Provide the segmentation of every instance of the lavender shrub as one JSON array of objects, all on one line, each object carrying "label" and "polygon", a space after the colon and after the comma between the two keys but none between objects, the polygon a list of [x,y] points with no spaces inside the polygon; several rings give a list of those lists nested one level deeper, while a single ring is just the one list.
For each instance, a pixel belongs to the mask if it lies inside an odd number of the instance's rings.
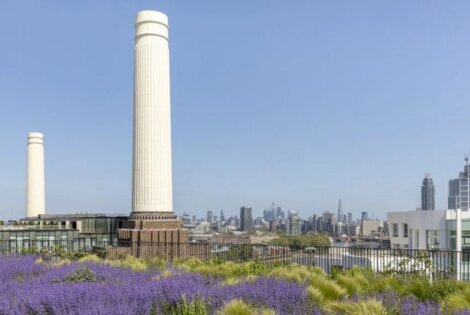
[{"label": "lavender shrub", "polygon": [[[55,267],[45,264],[35,264],[35,257],[26,256],[0,258],[0,314],[7,314],[150,314],[163,314],[173,309],[182,302],[183,295],[188,300],[201,299],[205,301],[211,314],[221,307],[223,302],[239,298],[255,306],[272,308],[279,314],[303,314],[315,312],[308,307],[305,287],[297,284],[272,278],[261,277],[253,282],[246,282],[230,286],[221,285],[220,280],[198,274],[174,270],[171,276],[163,277],[157,271],[135,272],[125,268],[112,267],[108,265],[89,262],[85,263],[74,262]],[[81,274],[78,270],[89,268],[90,273],[86,272],[85,282],[78,278],[76,282],[70,282],[70,275]],[[86,281],[92,273],[92,282]]]}]

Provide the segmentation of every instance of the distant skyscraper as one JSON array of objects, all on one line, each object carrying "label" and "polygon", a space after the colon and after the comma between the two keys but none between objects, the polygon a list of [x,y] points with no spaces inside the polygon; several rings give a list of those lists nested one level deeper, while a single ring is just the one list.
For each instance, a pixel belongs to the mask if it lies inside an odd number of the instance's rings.
[{"label": "distant skyscraper", "polygon": [[469,201],[470,197],[469,193],[470,173],[468,162],[468,157],[465,158],[466,164],[464,168],[464,171],[459,173],[459,178],[455,179],[451,179],[449,182],[449,186],[448,209],[460,209],[465,211],[469,211]]},{"label": "distant skyscraper", "polygon": [[335,215],[335,214],[332,213],[330,217],[330,223],[329,232],[334,233],[336,233],[336,226],[338,221]]},{"label": "distant skyscraper", "polygon": [[353,220],[353,217],[351,212],[348,212],[348,217],[347,222],[348,224],[352,224]]},{"label": "distant skyscraper", "polygon": [[301,233],[302,221],[300,217],[298,215],[296,211],[292,211],[294,212],[290,212],[290,214],[288,217],[286,228],[287,235],[300,235]]},{"label": "distant skyscraper", "polygon": [[365,212],[361,212],[361,219],[362,221],[367,220],[368,220],[368,212],[364,211]]},{"label": "distant skyscraper", "polygon": [[223,209],[221,209],[220,212],[220,219],[221,221],[225,221],[225,214]]},{"label": "distant skyscraper", "polygon": [[207,222],[212,223],[213,219],[213,215],[212,211],[208,210],[210,211],[207,211]]},{"label": "distant skyscraper", "polygon": [[275,232],[276,230],[276,222],[277,221],[273,220],[269,222],[269,231],[271,232]]},{"label": "distant skyscraper", "polygon": [[253,220],[252,219],[252,208],[242,207],[240,210],[240,230],[243,231],[248,231],[252,229]]},{"label": "distant skyscraper", "polygon": [[343,214],[342,203],[341,199],[339,199],[338,208],[338,214],[337,219],[338,217],[338,222],[340,222],[344,223],[343,218]]},{"label": "distant skyscraper", "polygon": [[183,213],[183,214],[182,218],[183,224],[187,225],[191,224],[191,218],[189,214],[187,213]]},{"label": "distant skyscraper", "polygon": [[314,233],[318,232],[317,223],[317,216],[315,213],[312,217],[312,221],[311,219],[312,225],[312,230]]},{"label": "distant skyscraper", "polygon": [[433,181],[430,174],[426,174],[422,184],[421,191],[421,210],[435,210],[435,188],[433,184]]}]

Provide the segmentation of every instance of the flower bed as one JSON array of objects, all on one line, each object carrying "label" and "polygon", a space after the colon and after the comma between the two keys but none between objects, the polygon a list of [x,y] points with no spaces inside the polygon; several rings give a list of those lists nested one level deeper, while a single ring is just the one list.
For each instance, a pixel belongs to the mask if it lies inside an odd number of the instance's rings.
[{"label": "flower bed", "polygon": [[237,309],[236,314],[377,314],[391,315],[406,314],[470,314],[470,285],[450,280],[430,283],[425,278],[399,279],[389,275],[374,274],[369,270],[358,269],[328,276],[317,268],[293,265],[270,267],[258,262],[240,264],[217,262],[202,262],[194,260],[169,264],[157,261],[143,261],[131,258],[121,261],[102,261],[95,257],[81,261],[44,261],[36,256],[13,256],[0,258],[0,314],[45,314],[194,314],[201,315],[230,313],[228,309]]}]

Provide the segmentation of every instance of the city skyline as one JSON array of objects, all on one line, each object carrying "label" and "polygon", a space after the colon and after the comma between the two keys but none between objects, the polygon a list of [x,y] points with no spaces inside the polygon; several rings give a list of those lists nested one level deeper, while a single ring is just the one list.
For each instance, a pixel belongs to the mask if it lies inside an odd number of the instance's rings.
[{"label": "city skyline", "polygon": [[[179,217],[183,217],[184,213],[190,216],[195,216],[199,220],[204,220],[211,223],[213,217],[217,217],[219,220],[224,221],[221,217],[215,214],[219,210],[215,209],[202,210],[200,209],[188,209],[184,211],[183,210],[175,212]],[[317,210],[303,214],[298,214],[302,219],[306,220],[310,217],[316,215],[320,215],[323,213],[327,212],[336,216],[334,209],[323,209],[321,210]],[[252,216],[253,220],[259,218],[263,218],[267,211],[271,210],[267,207],[256,209],[249,207],[252,211]],[[240,208],[229,212],[224,209],[220,209],[220,213],[224,213],[224,219],[231,217],[235,217],[239,218]],[[356,220],[361,219],[361,214],[365,212],[365,213],[369,213],[368,211],[364,211],[356,213],[353,213],[347,210],[346,219],[349,222],[349,215],[352,220]],[[281,206],[277,208],[285,214],[289,212],[293,212],[297,213],[298,211],[294,209],[287,207],[283,207]],[[374,219],[384,220],[386,216],[382,216],[378,217],[374,215],[374,217],[368,219]],[[270,220],[264,220],[267,222],[271,221]],[[288,218],[284,218],[281,220],[285,220]]]},{"label": "city skyline", "polygon": [[[387,211],[412,210],[420,205],[419,185],[423,173],[432,172],[436,191],[436,209],[446,209],[448,183],[461,169],[465,137],[443,127],[449,123],[462,124],[467,116],[469,65],[465,62],[470,48],[464,39],[470,31],[470,25],[464,14],[469,5],[460,2],[451,8],[437,2],[424,10],[413,10],[413,3],[403,12],[404,2],[366,7],[362,4],[301,4],[271,3],[216,5],[176,4],[164,1],[157,6],[144,1],[140,4],[83,2],[81,7],[52,2],[38,4],[5,2],[0,5],[0,37],[7,49],[0,51],[1,117],[0,132],[5,149],[0,159],[0,217],[21,218],[25,208],[26,148],[24,139],[30,130],[43,132],[47,140],[46,163],[46,209],[47,213],[88,212],[129,213],[131,209],[132,77],[132,30],[128,28],[138,10],[148,8],[166,12],[172,24],[171,59],[173,145],[174,209],[176,213],[225,209],[227,214],[236,213],[243,203],[261,213],[273,199],[306,217],[324,210],[334,211],[339,197],[345,202],[345,210],[357,214],[364,210],[383,218]],[[25,22],[17,26],[15,12],[22,12]],[[395,25],[395,12],[402,12],[402,25]],[[417,118],[431,122],[417,127]],[[273,26],[273,21],[286,21],[280,26]],[[286,43],[279,43],[277,36],[282,36]],[[204,35],[203,44],[197,38]]]}]

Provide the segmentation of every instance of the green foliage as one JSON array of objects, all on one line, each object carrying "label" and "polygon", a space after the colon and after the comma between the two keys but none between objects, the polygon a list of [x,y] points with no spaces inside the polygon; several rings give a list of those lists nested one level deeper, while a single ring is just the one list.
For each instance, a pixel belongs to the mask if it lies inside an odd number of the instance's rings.
[{"label": "green foliage", "polygon": [[199,266],[200,266],[204,263],[202,261],[196,258],[191,258],[187,260],[182,262],[182,265],[187,266],[191,269],[189,270],[193,270]]},{"label": "green foliage", "polygon": [[[267,274],[271,267],[258,260],[240,263],[235,263],[230,261],[222,262],[219,260],[214,260],[203,263],[195,258],[184,262],[179,262],[176,266],[188,271],[201,273],[207,276],[221,277],[225,279],[236,278],[245,278],[249,276],[257,276]],[[233,279],[228,282],[234,283]]]},{"label": "green foliage", "polygon": [[88,255],[88,253],[83,251],[79,251],[75,252],[71,251],[73,252],[66,252],[62,258],[68,259],[71,260],[77,260],[84,257]]},{"label": "green foliage", "polygon": [[26,255],[39,255],[43,257],[54,257],[62,259],[76,260],[88,255],[88,253],[81,251],[66,250],[66,248],[62,246],[58,245],[51,247],[44,247],[40,249],[34,245],[33,246],[23,247],[20,252],[21,254]]},{"label": "green foliage", "polygon": [[334,265],[331,268],[331,275],[333,279],[336,279],[339,275],[343,273],[343,268],[342,266]]},{"label": "green foliage", "polygon": [[347,290],[349,296],[356,294],[371,294],[389,291],[394,292],[401,296],[415,295],[419,300],[441,301],[445,301],[447,297],[453,294],[459,294],[467,285],[454,279],[440,279],[430,282],[428,276],[413,273],[406,276],[387,273],[374,273],[371,269],[357,268],[353,268],[337,276],[336,282],[343,288]]},{"label": "green foliage", "polygon": [[330,247],[330,241],[328,235],[322,234],[318,234],[314,235],[310,235],[290,236],[285,236],[272,240],[272,245],[286,245],[294,247]]},{"label": "green foliage", "polygon": [[456,311],[462,310],[470,308],[470,286],[467,285],[464,289],[459,292],[457,292],[447,296],[447,298],[441,303],[447,308],[448,314],[452,314]]},{"label": "green foliage", "polygon": [[447,276],[452,277],[452,276],[456,276],[457,259],[456,254],[455,252],[451,252],[449,256],[450,261],[449,263],[448,270],[446,270]]},{"label": "green foliage", "polygon": [[22,247],[20,253],[23,255],[37,255],[39,252],[38,248],[35,246],[30,246],[26,247]]},{"label": "green foliage", "polygon": [[[168,262],[164,260],[157,257],[147,260],[144,261],[148,269],[155,269],[160,270],[164,269],[167,263]],[[176,260],[174,264],[177,265],[178,263]]]},{"label": "green foliage", "polygon": [[307,288],[307,293],[309,302],[313,305],[319,306],[324,305],[325,301],[325,299],[323,295],[320,291],[319,289],[312,285],[309,285]]},{"label": "green foliage", "polygon": [[387,315],[388,313],[386,308],[378,301],[373,299],[366,301],[361,301],[356,303],[346,302],[333,302],[328,305],[328,309],[331,313],[336,314],[361,315]]},{"label": "green foliage", "polygon": [[221,261],[230,260],[247,261],[252,259],[253,253],[253,248],[250,244],[246,245],[244,244],[240,244],[236,246],[231,246],[228,251],[224,252],[218,253],[216,258],[214,259]]},{"label": "green foliage", "polygon": [[219,313],[221,315],[252,315],[253,313],[253,309],[247,304],[244,301],[240,300],[233,300],[228,303],[226,303]]},{"label": "green foliage", "polygon": [[351,296],[355,294],[360,294],[364,293],[369,284],[367,280],[364,276],[361,275],[355,276],[339,275],[336,280],[337,284],[341,285],[340,286],[346,290],[348,295]]},{"label": "green foliage", "polygon": [[398,258],[390,263],[386,268],[386,273],[392,274],[396,276],[405,276],[412,275],[425,276],[429,275],[433,272],[434,268],[432,261],[427,252],[423,250],[421,250],[416,253],[416,256],[410,257],[403,257],[398,260]]},{"label": "green foliage", "polygon": [[400,280],[390,275],[376,275],[370,279],[371,286],[369,288],[368,292],[371,293],[376,292],[380,293],[382,292],[391,291],[395,292],[399,291],[401,284]]},{"label": "green foliage", "polygon": [[98,281],[95,276],[92,270],[85,266],[86,267],[76,269],[75,271],[68,275],[63,279],[64,282],[69,283],[90,282],[96,282]]},{"label": "green foliage", "polygon": [[301,283],[309,280],[310,279],[305,277],[305,276],[309,277],[309,273],[299,268],[294,268],[297,270],[290,270],[287,268],[276,268],[269,273],[269,275],[276,278],[280,278],[286,280],[297,283]]},{"label": "green foliage", "polygon": [[87,262],[91,262],[98,263],[102,262],[102,260],[101,258],[97,256],[92,254],[89,254],[84,256],[77,260],[81,263]]},{"label": "green foliage", "polygon": [[257,259],[250,264],[249,263],[250,273],[250,274],[255,275],[263,275],[267,273],[269,268],[266,264]]},{"label": "green foliage", "polygon": [[208,315],[209,313],[205,301],[201,299],[196,299],[189,302],[186,299],[183,295],[181,303],[176,305],[170,306],[165,310],[164,314],[167,315]]},{"label": "green foliage", "polygon": [[101,247],[98,247],[93,249],[93,254],[103,259],[105,259],[107,255],[107,251],[106,249]]},{"label": "green foliage", "polygon": [[404,279],[402,282],[402,284],[397,291],[403,295],[409,295],[411,294],[416,296],[419,300],[423,301],[430,300],[434,300],[433,293],[431,289],[431,284],[428,278],[421,276],[415,276]]},{"label": "green foliage", "polygon": [[311,279],[311,284],[317,288],[325,299],[326,300],[339,300],[346,296],[347,292],[344,288],[340,287],[334,280],[321,276],[317,276]]},{"label": "green foliage", "polygon": [[441,301],[445,300],[448,296],[452,294],[457,293],[462,290],[465,289],[465,284],[454,279],[441,279],[434,281],[431,285],[431,292],[432,300]]},{"label": "green foliage", "polygon": [[223,281],[220,283],[223,285],[235,285],[239,283],[241,279],[236,277],[230,277],[228,278],[227,278]]},{"label": "green foliage", "polygon": [[310,282],[313,277],[317,276],[321,276],[325,277],[327,275],[319,268],[310,266],[298,265],[294,264],[289,266],[281,266],[273,268],[268,274],[269,276],[279,278],[298,283],[306,283]]},{"label": "green foliage", "polygon": [[220,257],[215,257],[212,259],[212,263],[216,265],[219,265],[223,263],[225,261]]},{"label": "green foliage", "polygon": [[217,315],[270,315],[274,315],[276,314],[273,310],[265,309],[258,310],[258,309],[252,307],[243,301],[238,299],[229,302],[224,305],[222,309],[217,312]]},{"label": "green foliage", "polygon": [[373,269],[356,267],[349,270],[347,270],[337,277],[338,284],[345,288],[348,292],[349,295],[356,293],[372,294],[390,291],[397,292],[402,284],[402,280],[388,273],[377,273],[372,270]]},{"label": "green foliage", "polygon": [[134,271],[145,271],[147,270],[147,266],[145,262],[142,259],[136,258],[132,256],[126,256],[126,258],[122,260],[120,260],[120,266],[125,268],[129,268]]}]

